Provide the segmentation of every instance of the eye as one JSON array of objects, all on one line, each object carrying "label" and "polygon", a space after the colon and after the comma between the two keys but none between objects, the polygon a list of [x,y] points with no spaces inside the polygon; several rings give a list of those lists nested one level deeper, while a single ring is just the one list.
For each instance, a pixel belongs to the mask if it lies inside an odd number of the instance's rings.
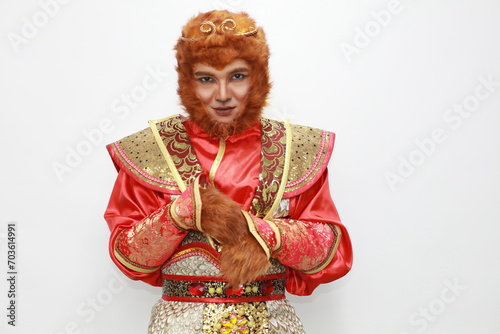
[{"label": "eye", "polygon": [[201,77],[197,79],[199,82],[204,83],[208,83],[213,82],[213,79],[210,77]]},{"label": "eye", "polygon": [[232,78],[234,80],[240,81],[246,78],[247,76],[243,74],[239,73],[237,73],[233,75]]}]

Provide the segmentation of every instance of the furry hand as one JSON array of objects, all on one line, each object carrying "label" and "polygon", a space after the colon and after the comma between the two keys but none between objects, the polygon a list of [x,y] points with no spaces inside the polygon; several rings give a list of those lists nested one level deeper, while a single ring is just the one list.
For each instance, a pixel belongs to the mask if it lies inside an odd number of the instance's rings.
[{"label": "furry hand", "polygon": [[260,275],[264,273],[271,265],[269,260],[261,245],[258,242],[249,232],[247,237],[238,243],[226,244],[222,246],[221,257],[221,271],[228,280],[229,286],[236,287],[242,284],[253,281]]},{"label": "furry hand", "polygon": [[236,286],[253,280],[269,268],[270,263],[264,250],[250,232],[246,220],[241,211],[241,206],[214,187],[210,186],[204,189],[201,187],[200,192],[202,205],[201,214],[201,225],[204,232],[217,240],[222,245],[221,258],[221,271],[228,280],[230,286]]},{"label": "furry hand", "polygon": [[246,220],[241,211],[241,206],[221,192],[216,188],[211,185],[206,188],[200,188],[200,195],[202,204],[201,215],[201,225],[203,232],[210,235],[222,244],[236,243],[244,239],[249,232]]}]

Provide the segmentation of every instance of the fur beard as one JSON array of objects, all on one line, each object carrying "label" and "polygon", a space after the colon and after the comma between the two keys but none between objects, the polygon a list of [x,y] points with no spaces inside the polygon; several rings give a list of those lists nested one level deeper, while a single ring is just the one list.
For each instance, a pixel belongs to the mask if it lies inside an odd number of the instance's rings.
[{"label": "fur beard", "polygon": [[240,127],[237,122],[237,119],[230,122],[220,122],[213,120],[207,115],[203,121],[197,121],[197,124],[211,136],[216,137],[223,138],[225,139],[241,131],[244,131],[244,129],[240,129]]},{"label": "fur beard", "polygon": [[219,122],[213,119],[203,110],[198,112],[190,113],[190,119],[193,121],[208,134],[212,137],[222,138],[226,139],[231,136],[241,133],[250,128],[253,127],[261,115],[260,110],[247,110],[237,118],[230,122]]}]

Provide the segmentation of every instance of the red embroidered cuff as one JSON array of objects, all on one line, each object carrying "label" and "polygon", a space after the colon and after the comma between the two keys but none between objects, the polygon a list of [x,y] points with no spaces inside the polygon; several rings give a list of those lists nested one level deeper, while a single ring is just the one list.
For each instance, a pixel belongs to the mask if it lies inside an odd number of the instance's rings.
[{"label": "red embroidered cuff", "polygon": [[174,224],[180,229],[185,231],[190,229],[195,230],[202,231],[201,222],[201,201],[199,189],[199,177],[194,180],[194,182],[173,202],[168,214],[171,215]]},{"label": "red embroidered cuff", "polygon": [[276,226],[272,221],[265,220],[254,216],[245,211],[242,211],[247,221],[249,229],[251,233],[257,240],[263,248],[268,256],[270,258],[273,253],[280,247],[281,241],[280,243],[281,238],[279,229]]},{"label": "red embroidered cuff", "polygon": [[169,218],[168,213],[171,205],[167,204],[134,225],[120,232],[116,239],[114,255],[126,267],[135,271],[147,273],[156,271],[168,258],[187,234],[174,226]]},{"label": "red embroidered cuff", "polygon": [[288,219],[277,219],[269,221],[279,231],[277,245],[273,254],[273,258],[277,259],[283,264],[297,270],[310,274],[318,272],[327,266],[332,260],[340,242],[341,236],[341,230],[336,226],[331,224],[318,222],[311,222]]}]

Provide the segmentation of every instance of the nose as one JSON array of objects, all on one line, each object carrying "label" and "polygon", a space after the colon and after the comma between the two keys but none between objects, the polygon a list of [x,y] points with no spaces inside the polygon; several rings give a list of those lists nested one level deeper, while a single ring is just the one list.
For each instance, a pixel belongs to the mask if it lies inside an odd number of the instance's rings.
[{"label": "nose", "polygon": [[215,98],[217,102],[225,103],[230,101],[231,99],[231,93],[227,83],[225,82],[220,82],[217,88],[216,96]]}]

